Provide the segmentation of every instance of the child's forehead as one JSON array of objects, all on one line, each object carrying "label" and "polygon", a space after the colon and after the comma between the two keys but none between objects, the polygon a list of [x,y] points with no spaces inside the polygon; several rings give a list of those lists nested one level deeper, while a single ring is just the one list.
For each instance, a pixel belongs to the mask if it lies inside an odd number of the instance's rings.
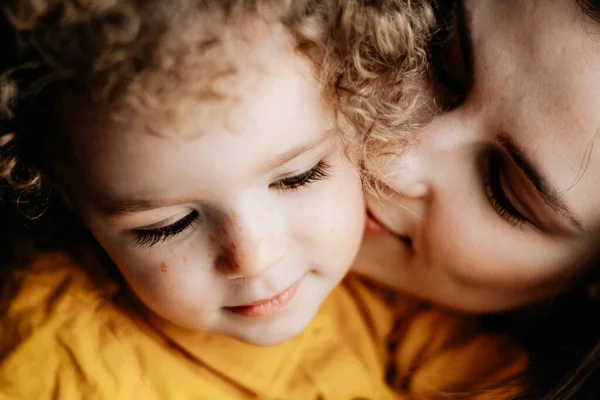
[{"label": "child's forehead", "polygon": [[79,125],[73,137],[73,144],[77,154],[78,169],[84,174],[74,179],[84,180],[93,186],[90,192],[100,194],[112,190],[119,193],[131,192],[137,184],[140,192],[162,193],[172,191],[173,184],[179,188],[182,177],[194,177],[187,186],[192,186],[192,182],[225,181],[236,187],[245,185],[238,177],[256,178],[264,170],[291,149],[304,148],[310,143],[310,149],[302,150],[302,154],[310,152],[294,168],[302,168],[323,152],[336,130],[335,115],[330,108],[324,106],[320,86],[312,74],[310,61],[298,62],[293,55],[281,62],[279,74],[266,74],[257,81],[249,82],[246,90],[232,100],[232,109],[221,118],[206,102],[190,102],[185,104],[186,113],[180,113],[180,118],[172,119],[163,112],[147,113],[134,112],[113,123],[93,122],[86,133],[86,121]]},{"label": "child's forehead", "polygon": [[[294,43],[284,28],[276,26],[256,27],[253,38],[246,31],[224,44],[206,59],[189,60],[188,66],[183,66],[176,77],[159,71],[150,71],[131,84],[121,97],[111,104],[93,103],[86,108],[90,112],[73,114],[69,131],[85,140],[102,140],[108,131],[149,134],[161,137],[191,139],[208,132],[217,131],[237,132],[241,130],[239,126],[251,119],[270,119],[272,114],[285,114],[292,119],[310,112],[315,118],[332,111],[322,95],[322,87],[315,75],[314,66],[310,60],[295,49]],[[211,67],[211,59],[222,54],[230,62],[222,60],[224,67]],[[66,109],[81,108],[84,100],[74,97]],[[85,134],[86,127],[91,125],[101,128],[89,130],[94,137]],[[204,68],[213,69],[209,77],[205,76]],[[248,57],[242,57],[245,50],[249,50]],[[286,111],[278,110],[279,105]]]},{"label": "child's forehead", "polygon": [[[307,73],[312,66],[305,57],[295,50],[295,45],[289,32],[281,26],[257,21],[248,21],[241,25],[221,30],[218,40],[186,38],[183,43],[171,44],[171,40],[176,43],[177,31],[172,34],[173,38],[165,37],[165,43],[156,50],[164,54],[155,64],[129,81],[123,93],[110,105],[111,117],[116,121],[129,119],[132,114],[139,115],[160,116],[167,127],[178,124],[192,113],[202,112],[206,115],[194,116],[196,121],[203,120],[208,124],[217,119],[225,119],[242,104],[261,96],[261,85],[271,76],[281,74],[283,69],[293,69],[300,73]],[[174,133],[154,125],[153,134],[169,135]]]}]

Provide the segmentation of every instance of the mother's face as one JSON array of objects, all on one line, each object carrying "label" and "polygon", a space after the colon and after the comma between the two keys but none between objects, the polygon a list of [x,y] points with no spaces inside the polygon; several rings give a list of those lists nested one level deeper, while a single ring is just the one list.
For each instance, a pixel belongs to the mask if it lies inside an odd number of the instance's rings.
[{"label": "mother's face", "polygon": [[600,228],[600,144],[596,143],[600,135],[600,25],[585,16],[574,0],[464,0],[464,41],[470,44],[470,89],[465,101],[451,111],[437,117],[424,133],[419,144],[393,162],[396,187],[401,195],[382,201],[370,200],[370,212],[394,235],[380,234],[366,238],[358,263],[361,268],[376,268],[384,277],[393,274],[396,286],[425,299],[468,311],[496,311],[510,308],[551,296],[564,288],[568,280],[580,273],[594,253]]}]

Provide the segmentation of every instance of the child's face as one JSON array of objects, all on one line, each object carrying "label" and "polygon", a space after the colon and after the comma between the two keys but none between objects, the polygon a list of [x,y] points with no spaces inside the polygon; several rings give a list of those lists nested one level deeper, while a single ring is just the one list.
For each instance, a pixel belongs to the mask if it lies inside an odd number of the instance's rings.
[{"label": "child's face", "polygon": [[302,331],[312,319],[324,299],[345,275],[357,252],[364,227],[364,208],[360,179],[332,130],[334,115],[325,105],[309,62],[294,52],[291,44],[267,37],[260,40],[256,66],[239,79],[242,89],[236,89],[237,100],[225,119],[216,114],[210,126],[197,115],[206,115],[202,102],[182,122],[166,128],[178,133],[168,136],[152,135],[147,127],[166,122],[161,115],[130,115],[127,126],[101,126],[80,134],[74,143],[78,151],[80,177],[90,189],[80,197],[83,219],[96,238],[112,258],[136,294],[148,308],[167,320],[189,329],[220,333],[254,344],[271,345],[290,338]]}]

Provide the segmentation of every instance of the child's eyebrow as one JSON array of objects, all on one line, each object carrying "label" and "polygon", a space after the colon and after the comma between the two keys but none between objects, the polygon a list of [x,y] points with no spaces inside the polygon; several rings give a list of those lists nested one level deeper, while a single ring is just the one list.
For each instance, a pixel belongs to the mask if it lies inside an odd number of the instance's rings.
[{"label": "child's eyebrow", "polygon": [[265,172],[279,167],[283,165],[304,153],[325,143],[330,137],[331,135],[325,134],[307,143],[302,144],[284,152],[276,157],[275,159],[269,162],[265,168]]},{"label": "child's eyebrow", "polygon": [[[195,203],[198,199],[183,198],[179,199],[157,200],[139,198],[137,199],[131,199],[115,201],[108,199],[97,199],[98,203],[97,207],[102,215],[112,218],[115,218],[125,214],[129,214],[167,207],[177,204]],[[328,134],[324,134],[315,139],[292,148],[277,156],[267,164],[264,170],[269,171],[283,165],[304,153],[322,145],[332,137]]]},{"label": "child's eyebrow", "polygon": [[167,207],[176,204],[184,204],[193,202],[193,199],[185,199],[170,199],[167,201],[159,201],[143,199],[134,199],[115,202],[105,201],[100,203],[98,207],[101,214],[110,218],[116,218],[125,214],[129,214]]}]

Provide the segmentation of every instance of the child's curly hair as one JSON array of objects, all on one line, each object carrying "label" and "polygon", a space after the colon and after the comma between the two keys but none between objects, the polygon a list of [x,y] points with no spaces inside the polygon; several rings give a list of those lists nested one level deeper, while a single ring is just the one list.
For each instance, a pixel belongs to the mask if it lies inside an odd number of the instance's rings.
[{"label": "child's curly hair", "polygon": [[0,202],[16,204],[26,216],[32,219],[43,212],[53,182],[51,165],[58,159],[69,156],[54,150],[59,131],[57,114],[76,115],[81,111],[72,106],[64,113],[70,96],[77,95],[116,109],[125,107],[150,108],[170,103],[170,97],[194,96],[195,101],[219,101],[219,93],[214,84],[219,77],[234,74],[238,66],[227,55],[227,42],[236,26],[257,18],[269,20],[286,28],[295,39],[299,51],[314,62],[316,73],[334,107],[354,128],[346,137],[348,151],[364,163],[368,155],[381,151],[392,143],[397,148],[408,143],[412,129],[420,123],[425,96],[412,84],[426,72],[426,45],[436,25],[432,6],[425,0],[87,0],[8,0],[3,3],[3,16],[0,22],[0,34],[3,39],[0,62]]}]

